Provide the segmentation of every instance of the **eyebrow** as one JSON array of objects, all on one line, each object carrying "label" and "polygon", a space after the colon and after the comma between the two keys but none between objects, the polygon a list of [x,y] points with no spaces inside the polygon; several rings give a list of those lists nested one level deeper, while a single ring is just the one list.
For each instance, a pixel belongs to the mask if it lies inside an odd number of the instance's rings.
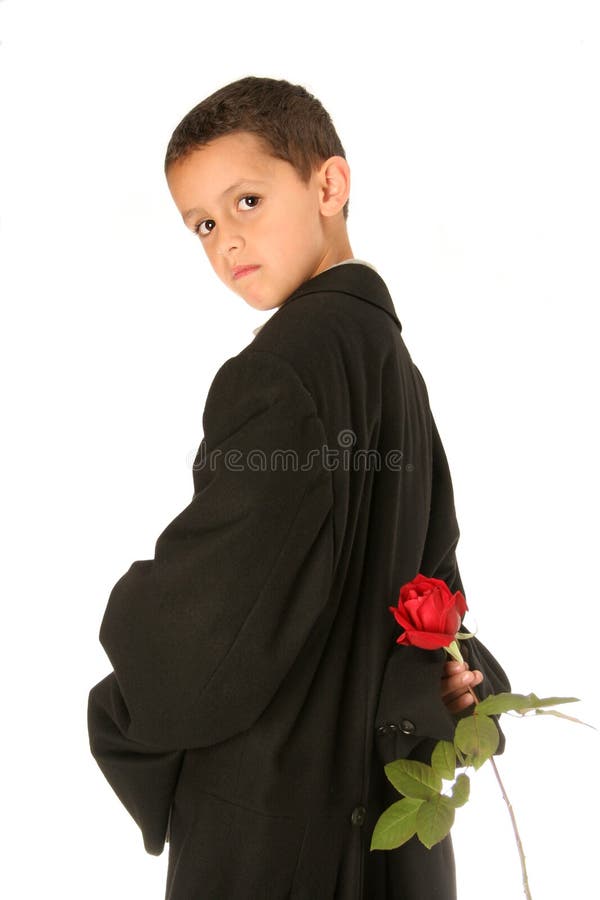
[{"label": "eyebrow", "polygon": [[[239,188],[245,184],[258,184],[263,185],[267,183],[263,180],[257,179],[243,179],[238,181],[226,189],[221,195],[220,200],[228,194]],[[194,207],[185,212],[182,217],[186,223],[190,218],[199,214],[206,215],[206,211],[199,207]]]}]

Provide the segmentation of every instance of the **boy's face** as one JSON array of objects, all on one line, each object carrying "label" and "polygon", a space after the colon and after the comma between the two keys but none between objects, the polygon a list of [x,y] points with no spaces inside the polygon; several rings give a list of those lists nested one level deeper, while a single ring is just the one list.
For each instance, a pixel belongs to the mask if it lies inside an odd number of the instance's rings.
[{"label": "boy's face", "polygon": [[[352,256],[341,211],[347,196],[333,190],[334,200],[328,197],[328,184],[340,174],[335,167],[315,169],[308,184],[304,184],[291,164],[268,155],[257,136],[247,132],[236,132],[218,138],[170,165],[167,174],[168,187],[187,227],[196,233],[216,274],[231,289],[256,309],[267,310],[279,307],[298,286],[326,268]],[[239,267],[254,267],[245,271]]]}]

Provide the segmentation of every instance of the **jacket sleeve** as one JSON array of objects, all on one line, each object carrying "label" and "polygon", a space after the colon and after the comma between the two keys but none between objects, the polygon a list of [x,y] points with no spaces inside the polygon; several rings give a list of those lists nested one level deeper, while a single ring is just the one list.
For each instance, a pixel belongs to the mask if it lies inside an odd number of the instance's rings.
[{"label": "jacket sleeve", "polygon": [[[444,650],[433,651],[394,645],[384,670],[376,719],[376,731],[380,755],[385,762],[431,750],[436,740],[452,740],[458,719],[473,712],[471,707],[458,716],[451,715],[441,697],[440,682],[447,656]],[[446,455],[435,421],[432,416],[432,491],[429,523],[420,571],[424,575],[444,580],[454,594],[458,589],[465,594],[455,552],[460,535],[456,516],[452,482]],[[483,643],[475,637],[461,642],[461,652],[471,668],[482,671],[485,680],[474,689],[481,700],[491,693],[510,691],[510,684],[504,670]],[[500,735],[496,756],[505,750],[505,738],[497,718],[493,717]],[[385,727],[387,723],[397,726],[392,730]],[[407,726],[403,732],[402,723]]]},{"label": "jacket sleeve", "polygon": [[324,465],[325,433],[312,398],[291,366],[273,353],[246,350],[223,363],[210,387],[203,416],[204,436],[193,465],[194,495],[189,505],[158,536],[153,560],[136,561],[112,588],[100,630],[100,640],[115,670],[89,692],[88,717],[91,749],[110,781],[115,752],[131,770],[130,786],[144,769],[151,784],[153,765],[161,758],[169,773],[162,770],[166,793],[181,760],[175,751],[215,744],[249,728],[266,708],[310,635],[329,598],[334,555],[332,474]]},{"label": "jacket sleeve", "polygon": [[125,735],[128,713],[113,671],[91,690],[88,705],[88,728],[91,751],[100,769],[120,800],[141,830],[146,851],[153,855],[160,855],[168,838],[169,816],[176,787],[185,752],[178,750],[159,752],[139,741],[133,740]]}]

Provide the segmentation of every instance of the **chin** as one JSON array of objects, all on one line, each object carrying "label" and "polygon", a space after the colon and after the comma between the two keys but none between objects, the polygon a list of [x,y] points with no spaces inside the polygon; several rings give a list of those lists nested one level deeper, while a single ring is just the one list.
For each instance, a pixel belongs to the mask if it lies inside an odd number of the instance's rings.
[{"label": "chin", "polygon": [[278,299],[277,297],[254,296],[250,295],[240,294],[243,300],[251,307],[259,311],[268,311],[280,307],[284,301],[285,298]]},{"label": "chin", "polygon": [[267,312],[279,308],[283,304],[284,300],[278,301],[264,302],[253,300],[246,300],[249,306],[258,311]]}]

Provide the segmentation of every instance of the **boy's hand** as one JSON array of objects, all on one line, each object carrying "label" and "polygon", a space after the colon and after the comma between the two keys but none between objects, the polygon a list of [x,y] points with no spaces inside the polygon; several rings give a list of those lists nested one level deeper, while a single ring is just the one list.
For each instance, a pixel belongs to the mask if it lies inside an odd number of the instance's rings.
[{"label": "boy's hand", "polygon": [[474,699],[468,689],[482,682],[483,676],[479,670],[470,671],[467,663],[461,663],[455,660],[449,660],[444,667],[444,672],[441,682],[441,689],[442,699],[451,713],[458,714],[474,703]]}]

